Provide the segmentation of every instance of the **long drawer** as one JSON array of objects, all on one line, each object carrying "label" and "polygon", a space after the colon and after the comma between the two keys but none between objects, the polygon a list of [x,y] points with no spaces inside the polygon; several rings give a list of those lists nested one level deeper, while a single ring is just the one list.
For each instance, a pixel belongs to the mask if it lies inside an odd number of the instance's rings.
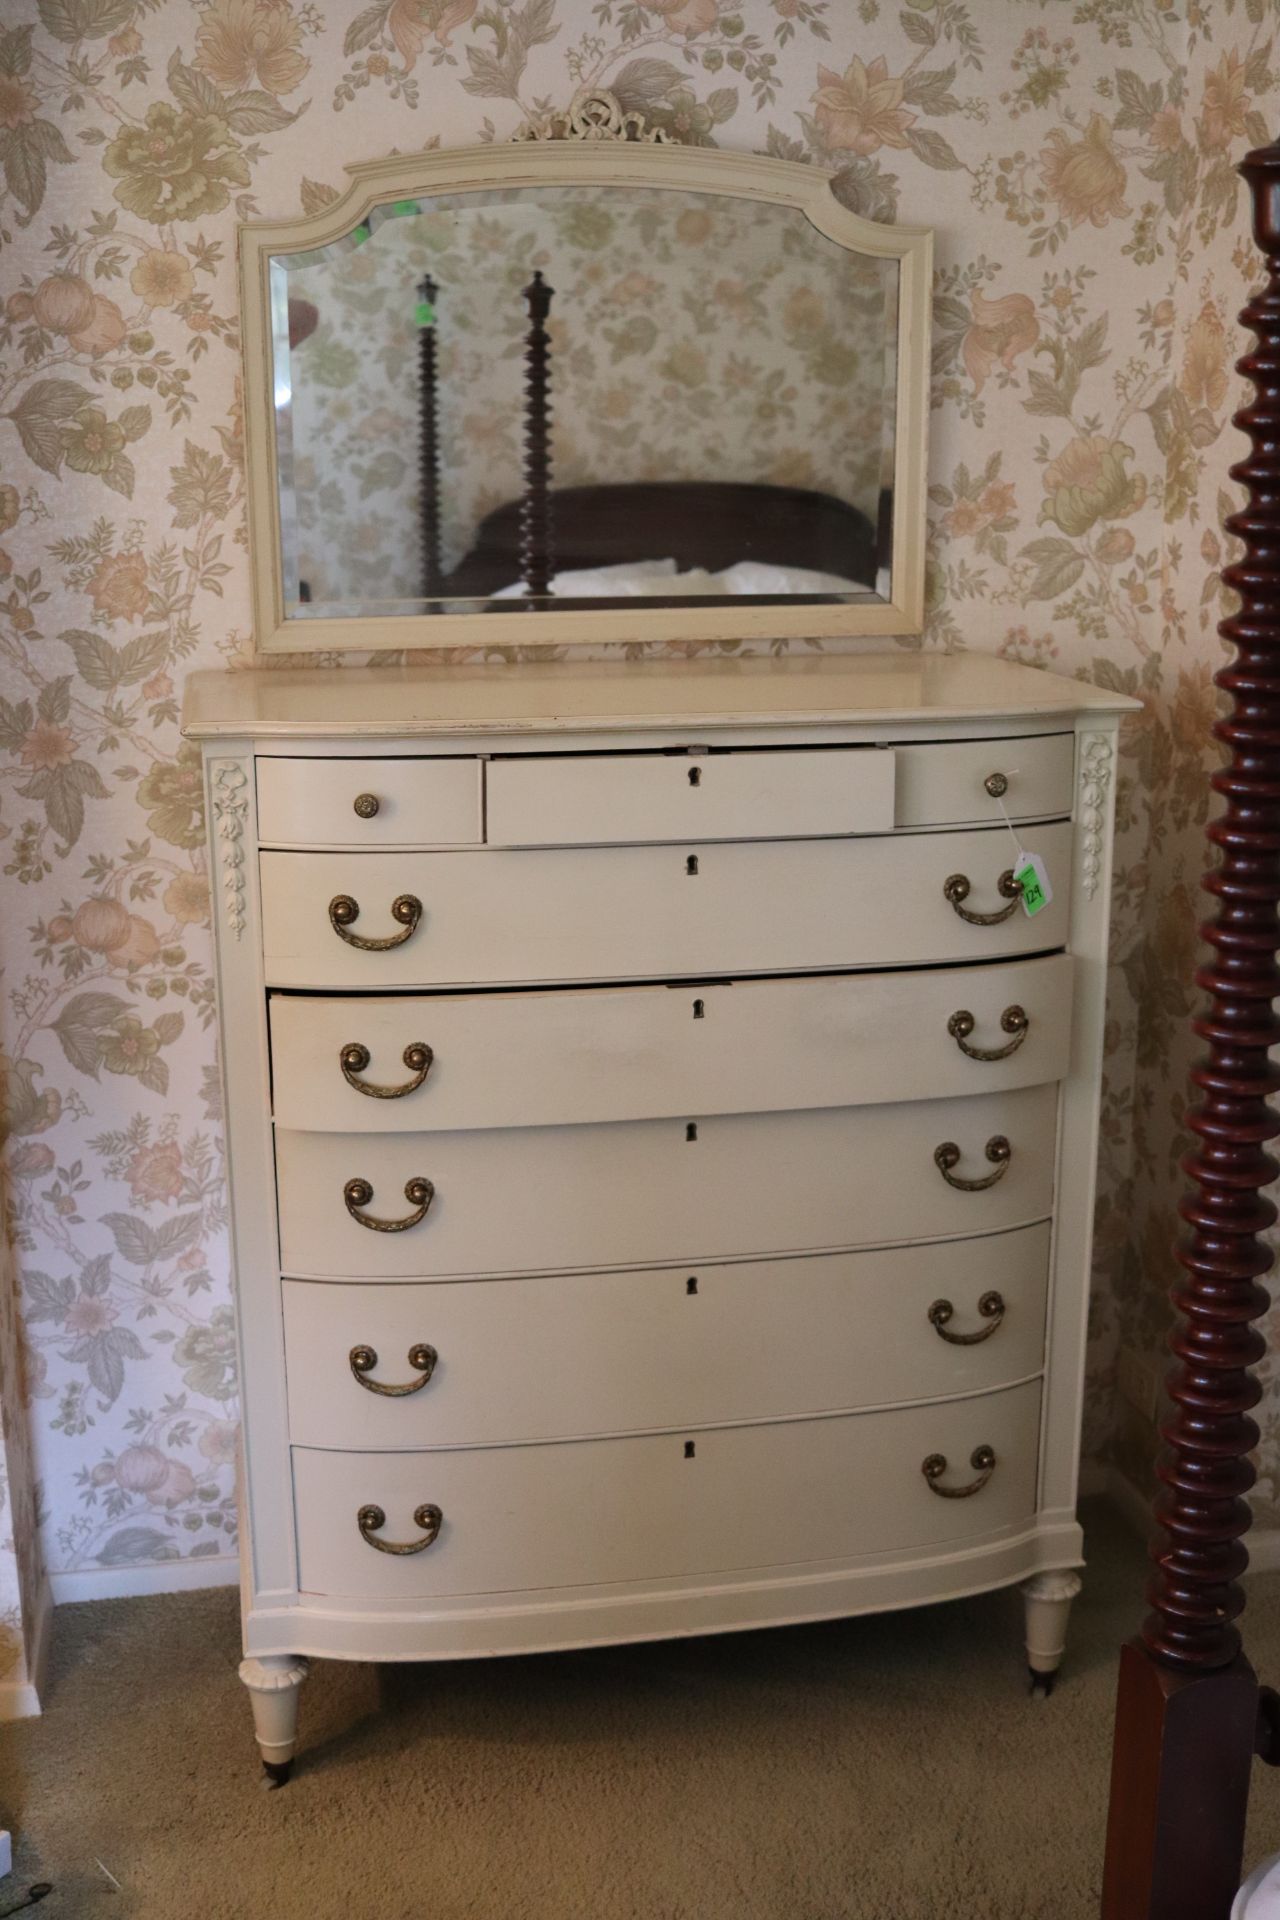
[{"label": "long drawer", "polygon": [[[848,1247],[996,1231],[1048,1216],[1052,1202],[1057,1089],[1051,1086],[965,1099],[872,1107],[558,1127],[375,1136],[277,1131],[276,1142],[282,1265],[287,1273],[360,1279],[403,1278],[634,1265]],[[408,1229],[387,1231],[361,1224],[357,1212],[376,1222],[415,1219]],[[946,1143],[959,1151],[945,1175],[934,1151]],[[433,1183],[435,1197],[425,1206],[417,1181]],[[986,1182],[977,1192],[958,1189],[958,1180]],[[363,1197],[350,1195],[352,1181],[366,1182]],[[999,1158],[999,1139],[1009,1142],[1009,1158]]]},{"label": "long drawer", "polygon": [[1039,1084],[1063,1077],[1069,1064],[1073,962],[1060,955],[946,971],[869,973],[677,988],[639,986],[509,994],[316,997],[273,993],[269,1006],[276,1121],[288,1129],[366,1132],[544,1125],[938,1098]]},{"label": "long drawer", "polygon": [[638,843],[888,832],[895,826],[894,751],[872,747],[837,747],[828,749],[734,750],[690,756],[646,753],[496,757],[488,765],[486,780],[487,838],[491,844],[513,846]]},{"label": "long drawer", "polygon": [[[265,971],[268,985],[297,988],[459,986],[794,971],[989,959],[1062,947],[1067,939],[1071,827],[1059,821],[1036,829],[1033,850],[1045,857],[1054,900],[1033,918],[998,891],[1013,855],[1006,829],[795,842],[527,851],[338,854],[267,851],[261,855]],[[969,883],[958,903],[943,890],[954,875]],[[972,924],[963,914],[999,915],[996,925]],[[390,943],[368,950],[355,940]]]},{"label": "long drawer", "polygon": [[286,1281],[283,1288],[290,1433],[295,1444],[323,1448],[399,1449],[518,1442],[738,1422],[934,1399],[995,1388],[1030,1376],[1042,1366],[1050,1230],[1047,1223],[987,1238],[893,1250],[630,1272],[416,1285]]},{"label": "long drawer", "polygon": [[[293,1462],[300,1586],[311,1594],[423,1602],[449,1595],[581,1586],[821,1562],[957,1542],[1029,1521],[1035,1511],[1040,1390],[1034,1381],[993,1395],[887,1412],[700,1431],[694,1438],[660,1435],[425,1453],[348,1453],[295,1447]],[[408,1555],[378,1551],[365,1535],[400,1545],[428,1539],[436,1526],[434,1543]],[[933,1484],[921,1469],[936,1455],[946,1461]],[[945,1498],[938,1489],[973,1486],[972,1498]]]}]

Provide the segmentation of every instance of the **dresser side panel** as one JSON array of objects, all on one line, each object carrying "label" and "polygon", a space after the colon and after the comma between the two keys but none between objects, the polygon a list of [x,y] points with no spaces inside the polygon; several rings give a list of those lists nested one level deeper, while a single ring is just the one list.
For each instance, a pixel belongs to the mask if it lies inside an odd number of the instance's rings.
[{"label": "dresser side panel", "polygon": [[1100,1098],[1105,1026],[1118,722],[1105,717],[1082,716],[1077,725],[1075,830],[1070,874],[1060,880],[1070,891],[1071,950],[1075,957],[1075,994],[1070,1073],[1061,1085],[1054,1235],[1047,1331],[1048,1364],[1042,1417],[1041,1510],[1074,1513],[1077,1495],[1100,1125]]},{"label": "dresser side panel", "polygon": [[205,748],[206,796],[219,1013],[219,1052],[226,1109],[225,1125],[242,1422],[241,1520],[245,1594],[277,1606],[296,1592],[296,1556],[289,1460],[270,1083],[266,994],[263,974],[253,747],[247,741],[220,741]]}]

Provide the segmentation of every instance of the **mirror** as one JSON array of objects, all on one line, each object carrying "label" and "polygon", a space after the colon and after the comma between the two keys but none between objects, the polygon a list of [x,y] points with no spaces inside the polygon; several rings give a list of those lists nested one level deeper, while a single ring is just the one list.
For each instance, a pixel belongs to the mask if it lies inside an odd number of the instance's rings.
[{"label": "mirror", "polygon": [[868,225],[839,205],[826,178],[809,167],[672,147],[555,143],[432,154],[360,168],[345,201],[291,230],[245,229],[246,343],[260,299],[267,407],[249,400],[255,567],[262,650],[316,646],[435,646],[492,635],[527,640],[909,631],[919,626],[928,235]]}]

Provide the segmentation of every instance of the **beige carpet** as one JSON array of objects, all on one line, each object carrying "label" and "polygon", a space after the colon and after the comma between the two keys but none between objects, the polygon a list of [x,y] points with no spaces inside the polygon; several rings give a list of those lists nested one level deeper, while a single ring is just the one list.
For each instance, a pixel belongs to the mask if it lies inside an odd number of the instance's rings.
[{"label": "beige carpet", "polygon": [[[60,1609],[46,1716],[0,1731],[0,1803],[19,1832],[18,1873],[0,1884],[0,1914],[26,1880],[50,1879],[57,1890],[35,1910],[48,1920],[506,1920],[1038,1920],[1094,1920],[1100,1869],[1116,1647],[1135,1621],[1141,1557],[1132,1536],[1104,1510],[1092,1517],[1089,1570],[1067,1668],[1050,1702],[1028,1699],[1019,1644],[1020,1605],[1008,1594],[863,1621],[572,1655],[399,1669],[317,1664],[303,1694],[303,1746],[291,1785],[264,1792],[237,1667],[236,1597],[228,1590]],[[1280,1575],[1250,1581],[1249,1648],[1265,1673],[1280,1675]],[[1280,1848],[1280,1776],[1258,1769],[1249,1857]],[[117,1893],[93,1864],[97,1857],[122,1885]]]}]

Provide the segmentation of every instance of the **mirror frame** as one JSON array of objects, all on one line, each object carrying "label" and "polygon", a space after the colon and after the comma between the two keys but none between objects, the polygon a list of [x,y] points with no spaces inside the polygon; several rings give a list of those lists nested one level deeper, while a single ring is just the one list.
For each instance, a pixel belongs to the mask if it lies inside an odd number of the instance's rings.
[{"label": "mirror frame", "polygon": [[[871,222],[845,208],[832,192],[832,175],[803,163],[655,141],[628,128],[605,137],[595,128],[577,137],[524,136],[511,143],[434,150],[350,165],[347,191],[320,212],[294,220],[243,222],[239,234],[245,387],[248,516],[255,643],[259,654],[532,645],[570,646],[608,642],[713,642],[911,635],[922,629],[924,605],[926,445],[929,392],[932,230]],[[764,604],[747,600],[709,606],[703,601],[595,609],[567,600],[548,610],[286,618],[273,387],[269,263],[272,255],[316,249],[347,234],[378,206],[398,200],[515,187],[567,186],[638,186],[754,199],[799,209],[824,236],[857,253],[900,263],[891,599],[872,603]]]}]

